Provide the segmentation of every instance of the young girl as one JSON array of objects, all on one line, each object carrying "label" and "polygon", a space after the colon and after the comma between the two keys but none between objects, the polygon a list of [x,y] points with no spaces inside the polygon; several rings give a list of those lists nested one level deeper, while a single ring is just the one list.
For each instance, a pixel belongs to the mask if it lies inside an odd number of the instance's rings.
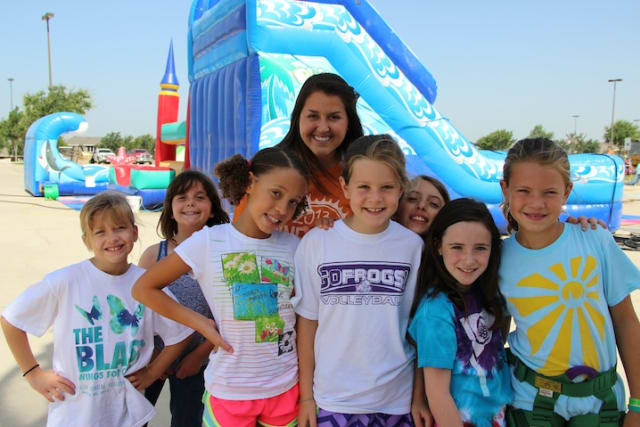
[{"label": "young girl", "polygon": [[[224,197],[235,203],[246,195],[247,207],[233,224],[222,224],[196,232],[175,249],[173,253],[153,266],[138,280],[133,290],[134,297],[166,316],[192,327],[220,348],[212,355],[205,371],[205,409],[203,419],[204,425],[230,427],[261,424],[285,426],[296,421],[298,406],[298,375],[294,329],[295,315],[289,300],[293,289],[293,256],[299,240],[295,236],[276,230],[304,210],[307,179],[304,167],[298,157],[279,148],[262,149],[248,162],[238,155],[218,165],[215,171],[220,178],[220,187]],[[190,270],[198,282],[216,320],[219,334],[210,319],[169,298],[161,289]]]},{"label": "young girl", "polygon": [[577,225],[559,222],[558,218],[572,188],[567,154],[552,141],[542,138],[520,140],[508,152],[504,166],[502,186],[505,216],[514,235],[505,240],[500,271],[500,288],[507,301],[507,306],[517,328],[508,337],[513,363],[512,385],[515,393],[514,410],[509,412],[508,420],[511,425],[612,425],[620,425],[625,407],[623,382],[616,374],[616,348],[619,352],[625,369],[632,398],[624,425],[638,425],[640,419],[640,340],[640,327],[629,294],[640,286],[640,272],[621,250],[607,231],[599,229],[582,232]]},{"label": "young girl", "polygon": [[[341,161],[349,145],[357,138],[363,135],[361,123],[356,110],[358,95],[340,76],[330,73],[321,73],[308,78],[301,88],[291,115],[290,129],[278,146],[294,153],[302,160],[305,168],[310,175],[310,183],[307,194],[309,207],[303,215],[293,219],[283,226],[282,230],[290,232],[300,237],[317,225],[330,225],[334,220],[343,218],[350,214],[349,204],[340,187],[338,179],[342,173]],[[235,210],[234,218],[241,214],[245,206],[245,201],[241,200]]]},{"label": "young girl", "polygon": [[[159,219],[158,228],[165,240],[151,246],[143,253],[138,264],[142,268],[149,269],[160,260],[173,253],[176,247],[195,232],[206,226],[228,223],[229,217],[222,207],[220,199],[213,183],[207,176],[197,170],[187,170],[178,175],[168,187],[163,210]],[[201,426],[202,422],[203,405],[201,398],[204,392],[204,367],[213,346],[196,332],[185,350],[172,365],[169,371],[171,426],[179,427]],[[208,305],[197,281],[185,273],[167,287],[180,303],[211,319],[212,315]],[[159,379],[145,390],[145,395],[154,406],[164,385],[164,379]],[[155,344],[156,350],[161,350],[163,346],[162,340],[156,337]]]},{"label": "young girl", "polygon": [[[80,214],[83,242],[95,254],[92,258],[50,273],[40,282],[30,287],[2,312],[1,324],[8,344],[25,378],[33,388],[50,401],[47,426],[87,425],[94,426],[141,426],[153,417],[155,410],[140,392],[162,374],[187,343],[186,339],[193,331],[158,315],[131,298],[131,286],[144,270],[128,263],[127,258],[137,239],[138,232],[131,209],[125,198],[115,193],[105,192],[90,199],[83,207]],[[42,370],[33,355],[26,333],[42,336],[51,325],[54,325],[53,370]],[[147,367],[152,355],[154,334],[161,335],[167,346]]]},{"label": "young girl", "polygon": [[486,206],[479,202],[464,198],[448,202],[436,216],[429,230],[421,264],[414,306],[415,314],[408,332],[417,344],[418,366],[424,369],[426,393],[436,424],[442,426],[498,426],[505,424],[505,407],[512,399],[509,373],[500,329],[505,323],[503,312],[503,300],[498,290],[498,270],[500,262],[500,234]]},{"label": "young girl", "polygon": [[397,213],[393,216],[395,220],[424,238],[436,215],[445,203],[449,202],[450,198],[449,194],[444,184],[435,178],[424,175],[418,175],[410,181],[409,189],[404,194],[400,201]]},{"label": "young girl", "polygon": [[402,151],[391,137],[384,135],[362,137],[352,143],[347,151],[345,168],[340,183],[354,215],[338,221],[329,230],[313,229],[303,238],[296,253],[296,293],[294,304],[298,318],[298,347],[300,371],[300,406],[299,425],[316,426],[316,405],[320,408],[317,417],[317,425],[359,425],[412,426],[411,411],[414,349],[405,339],[423,240],[417,235],[391,220],[407,182]]}]

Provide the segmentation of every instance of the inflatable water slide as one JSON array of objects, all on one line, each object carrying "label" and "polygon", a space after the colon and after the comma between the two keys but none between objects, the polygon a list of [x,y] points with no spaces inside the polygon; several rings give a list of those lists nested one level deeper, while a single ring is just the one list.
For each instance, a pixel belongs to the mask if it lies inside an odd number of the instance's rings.
[{"label": "inflatable water slide", "polygon": [[81,114],[67,112],[61,112],[48,115],[37,120],[29,128],[25,138],[24,161],[24,181],[25,189],[34,196],[43,196],[44,185],[56,185],[56,193],[62,194],[85,195],[94,194],[107,189],[109,179],[108,168],[96,165],[82,165],[64,158],[58,150],[58,137],[63,134],[84,132],[88,126],[87,122]]},{"label": "inflatable water slide", "polygon": [[[498,208],[502,197],[499,185],[505,153],[480,151],[468,140],[433,106],[437,93],[436,80],[366,0],[195,0],[190,9],[188,47],[190,98],[188,124],[188,145],[191,167],[210,173],[215,163],[236,153],[251,155],[259,149],[279,142],[288,130],[290,114],[300,87],[307,77],[318,72],[333,72],[342,76],[361,96],[357,107],[366,133],[389,133],[399,141],[406,155],[410,173],[435,176],[446,184],[453,197],[470,197],[487,203],[500,227],[504,228],[504,219]],[[568,214],[592,216],[604,220],[613,231],[620,225],[624,170],[622,160],[615,156],[591,154],[570,156],[574,189],[565,208]]]}]

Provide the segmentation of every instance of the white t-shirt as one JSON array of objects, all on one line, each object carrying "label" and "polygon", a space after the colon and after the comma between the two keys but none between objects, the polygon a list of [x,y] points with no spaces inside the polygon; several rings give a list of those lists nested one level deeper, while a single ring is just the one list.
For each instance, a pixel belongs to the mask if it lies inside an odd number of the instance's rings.
[{"label": "white t-shirt", "polygon": [[287,233],[275,232],[267,239],[255,239],[242,234],[230,223],[202,229],[180,244],[175,250],[178,256],[192,268],[192,274],[196,278],[209,305],[222,337],[235,351],[231,354],[221,349],[210,355],[210,362],[205,371],[205,386],[210,394],[218,398],[232,400],[252,400],[272,397],[287,391],[297,383],[298,378],[295,339],[295,315],[290,300],[293,284],[293,258],[299,239]]},{"label": "white t-shirt", "polygon": [[318,321],[315,343],[314,397],[319,407],[326,410],[343,413],[368,413],[409,414],[412,392],[414,348],[406,341],[410,310],[412,305],[423,243],[418,235],[394,222],[382,233],[372,235],[355,232],[340,219],[330,230],[313,229],[302,239],[295,256],[296,276],[295,296],[292,301],[297,313],[305,318]]},{"label": "white t-shirt", "polygon": [[134,283],[145,271],[132,264],[126,273],[116,276],[105,273],[94,266],[91,261],[86,260],[47,274],[42,281],[31,286],[3,311],[2,316],[14,326],[36,336],[41,336],[53,325],[54,329],[53,370],[75,384],[75,395],[66,395],[64,401],[57,401],[49,405],[47,426],[85,425],[90,426],[141,426],[155,416],[155,410],[142,393],[136,390],[124,376],[139,370],[149,363],[154,347],[153,334],[160,335],[167,345],[176,344],[190,335],[192,330],[159,315],[134,300],[130,293]]}]

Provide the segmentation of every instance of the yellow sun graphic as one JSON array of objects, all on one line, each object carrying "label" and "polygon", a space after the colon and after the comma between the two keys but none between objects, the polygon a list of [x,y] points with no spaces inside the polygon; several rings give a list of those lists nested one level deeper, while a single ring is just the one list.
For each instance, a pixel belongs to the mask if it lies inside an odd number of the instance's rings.
[{"label": "yellow sun graphic", "polygon": [[[598,284],[598,275],[594,273],[597,262],[593,256],[571,258],[569,262],[569,276],[562,263],[552,265],[549,269],[558,280],[551,280],[538,273],[528,276],[518,282],[516,286],[541,289],[545,291],[545,295],[525,297],[508,298],[522,316],[526,317],[542,309],[548,308],[552,309],[526,331],[531,347],[531,355],[537,353],[557,322],[561,322],[560,328],[544,367],[539,370],[542,375],[553,376],[563,374],[568,368],[571,352],[572,338],[576,320],[581,342],[584,364],[599,371],[600,363],[596,350],[595,339],[604,340],[604,330],[605,318],[592,301],[599,301],[599,294],[592,288]],[[590,330],[587,316],[599,331],[595,337]]]}]

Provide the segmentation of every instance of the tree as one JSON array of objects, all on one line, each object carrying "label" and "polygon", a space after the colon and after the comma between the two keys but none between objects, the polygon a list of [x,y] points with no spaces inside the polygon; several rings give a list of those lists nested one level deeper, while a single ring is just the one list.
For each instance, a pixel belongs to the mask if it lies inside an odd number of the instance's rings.
[{"label": "tree", "polygon": [[15,129],[15,133],[19,135],[15,142],[14,151],[18,154],[22,154],[24,149],[24,142],[26,133],[31,124],[40,118],[52,113],[64,111],[74,112],[82,114],[92,108],[92,101],[88,91],[83,89],[75,90],[69,90],[63,85],[56,85],[46,92],[40,91],[33,94],[27,93],[23,99],[24,110],[20,115],[20,119]]},{"label": "tree", "polygon": [[541,124],[538,124],[534,126],[534,127],[530,132],[528,136],[528,138],[544,138],[548,139],[553,140],[553,132],[547,131],[544,128]]},{"label": "tree", "polygon": [[504,129],[500,129],[478,139],[475,144],[479,149],[490,150],[505,150],[509,148],[516,140],[513,135],[513,132]]},{"label": "tree", "polygon": [[155,139],[149,133],[141,136],[135,137],[129,135],[123,137],[120,132],[110,132],[100,139],[100,147],[108,148],[117,153],[118,147],[124,146],[127,151],[134,148],[143,148],[153,154],[155,150]]},{"label": "tree", "polygon": [[[614,123],[613,127],[614,133],[614,144],[621,148],[624,146],[624,139],[629,137],[633,140],[636,140],[640,139],[640,130],[637,125],[625,120],[619,120]],[[610,139],[610,127],[605,127],[605,132],[603,138],[608,143]]]},{"label": "tree", "polygon": [[155,145],[156,141],[154,137],[150,134],[146,134],[136,137],[133,141],[133,148],[144,148],[152,154],[156,153],[155,152]]},{"label": "tree", "polygon": [[131,148],[128,146],[133,139],[134,138],[130,136],[124,137],[118,132],[111,132],[102,137],[99,145],[102,147],[111,149],[114,153],[118,151],[119,147],[123,146],[127,149]]},{"label": "tree", "polygon": [[22,148],[24,144],[25,132],[22,130],[21,123],[24,114],[16,107],[10,111],[8,117],[4,120],[0,122],[0,146],[9,147],[12,149],[14,160],[14,162],[17,161],[17,156],[22,153]]},{"label": "tree", "polygon": [[585,134],[580,134],[576,135],[572,133],[568,134],[566,139],[555,141],[558,144],[568,153],[600,153],[600,142],[596,140],[592,139],[587,140]]}]

